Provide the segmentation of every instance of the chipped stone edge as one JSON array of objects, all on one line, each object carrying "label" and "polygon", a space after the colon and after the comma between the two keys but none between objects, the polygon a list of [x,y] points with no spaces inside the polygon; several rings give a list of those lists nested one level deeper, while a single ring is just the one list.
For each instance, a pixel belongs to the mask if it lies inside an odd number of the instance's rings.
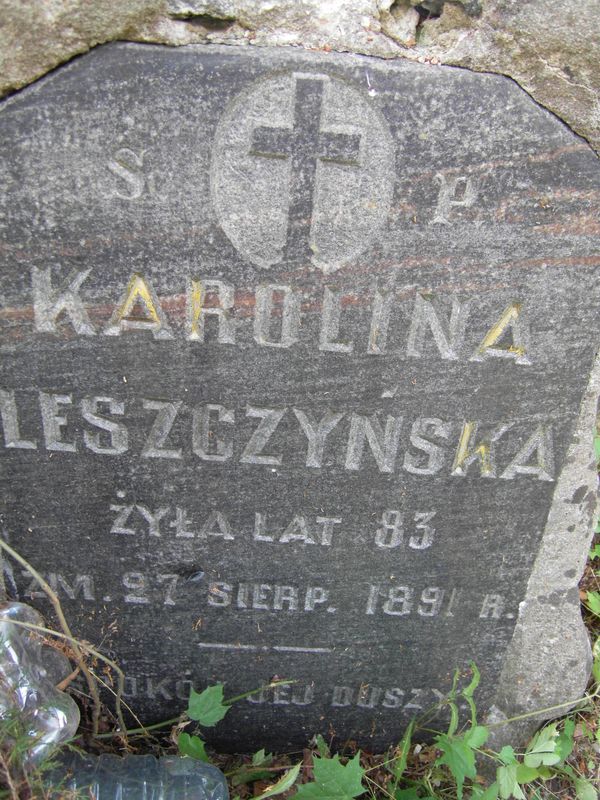
[{"label": "chipped stone edge", "polygon": [[[233,31],[223,33],[194,29],[189,31],[189,20],[205,14],[216,19],[230,20],[230,16],[210,11],[209,5],[199,1],[197,9],[194,0],[181,3],[156,0],[156,6],[152,5],[136,19],[123,21],[121,26],[105,33],[97,32],[93,35],[81,31],[81,41],[65,51],[59,48],[60,36],[56,39],[57,51],[45,66],[4,83],[0,79],[0,100],[42,78],[53,70],[100,45],[115,41],[127,41],[176,47],[191,44],[219,44],[235,46],[280,47],[291,46],[326,52],[351,53],[389,60],[399,59],[458,67],[469,71],[501,75],[514,81],[533,101],[553,114],[575,134],[585,140],[600,158],[600,145],[592,127],[589,131],[586,124],[581,125],[556,104],[540,97],[534,86],[528,85],[527,77],[490,64],[488,68],[468,63],[463,59],[454,57],[433,41],[423,45],[418,44],[416,35],[417,23],[414,7],[407,7],[405,18],[392,14],[392,0],[377,0],[375,17],[361,17],[358,28],[350,31],[346,39],[342,33],[340,40],[329,41],[325,33],[319,37],[318,28],[295,28],[295,21],[288,30],[283,8],[281,19],[258,27],[253,28],[237,14],[232,14]],[[467,20],[470,16],[464,12],[464,0],[457,0],[450,7],[462,10]],[[10,51],[19,52],[24,44],[18,40],[9,47]],[[0,36],[0,62],[2,57]],[[593,90],[587,87],[592,97]],[[0,0],[0,10],[4,0]]]},{"label": "chipped stone edge", "polygon": [[[495,750],[516,740],[526,742],[543,721],[566,714],[583,696],[590,676],[592,657],[589,637],[581,615],[578,588],[594,533],[594,524],[598,498],[598,479],[594,454],[593,435],[597,418],[600,389],[600,350],[595,359],[564,464],[555,488],[540,547],[528,583],[526,595],[520,606],[516,628],[507,652],[494,703],[488,711],[485,722],[493,727],[487,745]],[[547,585],[554,587],[549,595]]]}]

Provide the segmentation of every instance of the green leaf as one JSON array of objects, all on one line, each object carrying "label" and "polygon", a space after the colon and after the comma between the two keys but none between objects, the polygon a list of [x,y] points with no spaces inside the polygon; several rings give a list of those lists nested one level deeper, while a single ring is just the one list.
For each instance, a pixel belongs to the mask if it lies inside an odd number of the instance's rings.
[{"label": "green leaf", "polygon": [[194,759],[208,763],[210,763],[210,759],[205,750],[205,743],[198,735],[190,735],[186,733],[180,733],[177,739],[177,743],[180,754],[184,756],[188,756]]},{"label": "green leaf", "polygon": [[252,766],[264,766],[270,764],[273,758],[272,754],[267,754],[263,748],[253,754],[252,759]]},{"label": "green leaf", "polygon": [[585,604],[590,611],[596,616],[600,617],[600,592],[589,592],[588,590]]},{"label": "green leaf", "polygon": [[476,707],[473,699],[473,695],[479,684],[480,680],[480,673],[474,662],[470,662],[470,666],[472,673],[472,678],[468,686],[461,691],[462,695],[467,702],[469,706],[471,714],[471,724],[474,728],[477,724],[476,719]]},{"label": "green leaf", "polygon": [[476,749],[482,746],[487,740],[489,733],[488,727],[483,726],[475,726],[468,729],[464,734],[464,740],[471,748]]},{"label": "green leaf", "polygon": [[455,700],[457,688],[461,675],[460,669],[456,669],[453,675],[453,679],[451,688],[447,696],[449,700]]},{"label": "green leaf", "polygon": [[205,727],[212,727],[224,717],[229,710],[229,706],[224,704],[223,699],[223,684],[219,684],[208,687],[200,693],[195,692],[193,688],[190,689],[190,695],[188,703],[187,715],[193,720]]},{"label": "green leaf", "polygon": [[594,559],[600,558],[600,544],[596,544],[590,551],[589,556],[590,560],[596,560]]},{"label": "green leaf", "polygon": [[234,786],[251,783],[258,780],[271,780],[274,774],[268,769],[264,769],[272,763],[273,755],[266,752],[262,749],[253,754],[250,765],[243,764],[237,768],[230,778],[231,784]]},{"label": "green leaf", "polygon": [[472,697],[480,682],[480,672],[475,663],[470,661],[470,668],[472,672],[472,677],[471,681],[467,687],[462,690],[462,695],[465,697]]},{"label": "green leaf", "polygon": [[524,764],[518,764],[516,771],[516,779],[519,784],[523,784],[533,782],[531,781],[537,780],[540,776],[539,770],[536,768],[530,767]]},{"label": "green leaf", "polygon": [[600,636],[596,641],[593,648],[593,667],[592,671],[594,679],[598,685],[600,682]]},{"label": "green leaf", "polygon": [[545,781],[555,776],[556,773],[549,767],[543,765],[539,767],[538,766],[537,770],[541,779]]},{"label": "green leaf", "polygon": [[578,778],[574,780],[576,795],[579,800],[598,800],[598,793],[592,784],[586,780],[581,778]]},{"label": "green leaf", "polygon": [[320,757],[324,758],[326,757],[330,757],[330,749],[326,742],[321,734],[317,734],[315,737],[315,745],[318,751]]},{"label": "green leaf", "polygon": [[472,790],[472,797],[476,800],[497,800],[499,790],[498,783],[495,782],[485,789],[477,785],[473,785]]},{"label": "green leaf", "polygon": [[510,745],[505,745],[501,750],[498,756],[500,760],[504,765],[508,765],[517,764],[517,761],[514,750]]},{"label": "green leaf", "polygon": [[298,777],[301,766],[301,762],[287,772],[274,784],[261,794],[257,800],[265,800],[265,799],[288,791],[294,784]]},{"label": "green leaf", "polygon": [[402,777],[407,765],[407,761],[410,749],[415,722],[412,718],[398,747],[399,755],[392,765],[392,771],[397,781]]},{"label": "green leaf", "polygon": [[338,754],[331,759],[314,757],[313,762],[314,781],[310,783],[299,786],[295,797],[299,800],[348,800],[361,794],[366,790],[361,783],[365,772],[360,763],[360,752],[345,765],[341,764]]},{"label": "green leaf", "polygon": [[452,702],[449,703],[450,709],[450,721],[447,734],[449,737],[454,736],[457,730],[459,721],[459,712],[456,703]]},{"label": "green leaf", "polygon": [[524,757],[524,761],[525,765],[536,768],[542,765],[551,766],[560,762],[561,758],[558,748],[558,736],[557,723],[554,723],[541,729],[533,738],[528,747]]},{"label": "green leaf", "polygon": [[471,718],[470,721],[472,727],[476,727],[477,723],[477,715],[476,706],[474,700],[468,696],[464,698],[469,706]]},{"label": "green leaf", "polygon": [[557,741],[556,751],[560,758],[560,762],[564,762],[571,754],[574,747],[574,737],[575,723],[573,719],[567,718],[564,722],[563,729],[559,734]]},{"label": "green leaf", "polygon": [[463,737],[453,737],[445,735],[441,735],[436,738],[437,747],[442,751],[442,755],[435,761],[436,765],[446,765],[449,769],[456,782],[458,800],[462,800],[464,781],[466,777],[473,778],[476,776],[475,757],[474,751],[464,739]]},{"label": "green leaf", "polygon": [[517,798],[517,800],[525,800],[525,796],[520,787],[517,780],[517,770],[518,766],[515,762],[504,766],[498,767],[497,772],[497,779],[499,795],[502,800],[507,800],[511,797]]},{"label": "green leaf", "polygon": [[410,787],[403,789],[397,789],[394,794],[395,800],[421,800],[418,791],[417,787]]},{"label": "green leaf", "polygon": [[270,780],[273,778],[273,774],[271,770],[258,767],[259,768],[254,768],[243,765],[232,774],[230,778],[232,786],[238,786],[254,782],[260,780]]}]

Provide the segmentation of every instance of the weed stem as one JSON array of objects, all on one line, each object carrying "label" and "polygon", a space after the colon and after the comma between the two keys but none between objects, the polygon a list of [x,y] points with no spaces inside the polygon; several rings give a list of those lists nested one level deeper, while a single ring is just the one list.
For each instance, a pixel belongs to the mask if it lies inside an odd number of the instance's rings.
[{"label": "weed stem", "polygon": [[78,641],[74,638],[63,612],[58,596],[36,569],[23,557],[0,538],[0,547],[27,570],[39,584],[51,602],[60,625],[64,633],[71,643],[77,662],[85,676],[93,703],[93,728],[94,734],[98,733],[99,720],[101,709],[101,703],[96,682],[86,663],[85,658]]}]

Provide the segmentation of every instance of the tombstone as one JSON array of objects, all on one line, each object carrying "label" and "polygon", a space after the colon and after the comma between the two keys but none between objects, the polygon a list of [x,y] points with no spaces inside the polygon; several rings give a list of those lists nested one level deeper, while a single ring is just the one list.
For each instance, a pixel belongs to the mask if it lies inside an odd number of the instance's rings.
[{"label": "tombstone", "polygon": [[[448,692],[454,671],[475,662],[482,673],[477,708],[495,719],[575,699],[585,686],[590,652],[579,612],[576,586],[592,528],[594,480],[591,452],[595,353],[599,343],[598,162],[589,147],[506,78],[435,66],[281,50],[202,46],[179,49],[119,44],[97,48],[4,102],[0,118],[3,143],[2,390],[0,396],[4,536],[54,585],[75,632],[111,653],[127,673],[127,702],[146,724],[184,710],[189,688],[224,681],[227,697],[257,688],[276,676],[296,682],[240,701],[211,734],[211,742],[228,749],[302,746],[317,731],[374,748],[395,742],[410,719]],[[48,603],[28,575],[15,568],[5,576],[10,589],[48,614]]]}]

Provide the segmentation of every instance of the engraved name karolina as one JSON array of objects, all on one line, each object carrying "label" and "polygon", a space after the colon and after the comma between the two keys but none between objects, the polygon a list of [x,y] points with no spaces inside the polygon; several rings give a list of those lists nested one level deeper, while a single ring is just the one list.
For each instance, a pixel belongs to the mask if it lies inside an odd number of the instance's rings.
[{"label": "engraved name karolina", "polygon": [[[249,403],[240,408],[228,408],[219,403],[207,403],[188,409],[181,399],[159,400],[145,397],[127,405],[115,395],[76,397],[67,389],[58,393],[38,391],[40,437],[22,434],[18,398],[14,390],[0,391],[0,405],[5,447],[28,450],[44,447],[49,451],[119,456],[132,448],[131,439],[124,418],[142,414],[148,425],[145,440],[137,444],[141,458],[183,459],[187,455],[208,462],[237,462],[277,468],[293,455],[271,449],[280,425],[295,425],[304,451],[293,456],[310,468],[327,467],[326,450],[331,433],[342,450],[334,459],[350,472],[364,467],[369,450],[380,472],[389,474],[401,468],[414,475],[432,476],[443,470],[461,478],[478,470],[481,477],[511,479],[524,474],[547,482],[554,479],[553,437],[551,424],[513,421],[487,426],[483,435],[478,433],[484,421],[420,417],[407,421],[401,416],[359,413],[354,410],[324,408],[319,415],[298,407],[258,407]],[[475,362],[496,358],[511,360],[518,369],[531,364],[526,309],[517,301],[499,309],[484,335],[469,343],[469,315],[473,301],[454,298],[447,304],[417,292],[406,329],[394,341],[389,334],[396,304],[396,292],[373,290],[370,300],[371,314],[362,342],[339,339],[344,309],[344,295],[325,286],[319,310],[318,351],[349,355],[360,351],[377,357],[387,353],[410,359],[423,359],[426,340],[431,339],[441,360]],[[165,343],[177,337],[177,327],[165,310],[149,280],[136,272],[131,278],[107,321],[92,323],[92,307],[85,304],[81,289],[91,270],[83,271],[62,287],[53,286],[51,270],[32,269],[33,318],[35,331],[57,337],[68,335],[122,337],[140,330]],[[241,325],[235,314],[235,288],[223,281],[190,279],[185,296],[185,318],[180,334],[190,342],[212,342],[236,348]],[[259,286],[254,292],[252,342],[259,347],[290,349],[303,339],[302,293],[279,284]],[[69,437],[69,415],[78,413],[86,424],[79,441]],[[191,410],[187,441],[174,440],[174,424]],[[502,437],[511,429],[518,430],[521,444],[508,451]],[[401,437],[405,437],[404,455],[399,459]],[[214,319],[214,330],[207,330],[206,319]]]}]

